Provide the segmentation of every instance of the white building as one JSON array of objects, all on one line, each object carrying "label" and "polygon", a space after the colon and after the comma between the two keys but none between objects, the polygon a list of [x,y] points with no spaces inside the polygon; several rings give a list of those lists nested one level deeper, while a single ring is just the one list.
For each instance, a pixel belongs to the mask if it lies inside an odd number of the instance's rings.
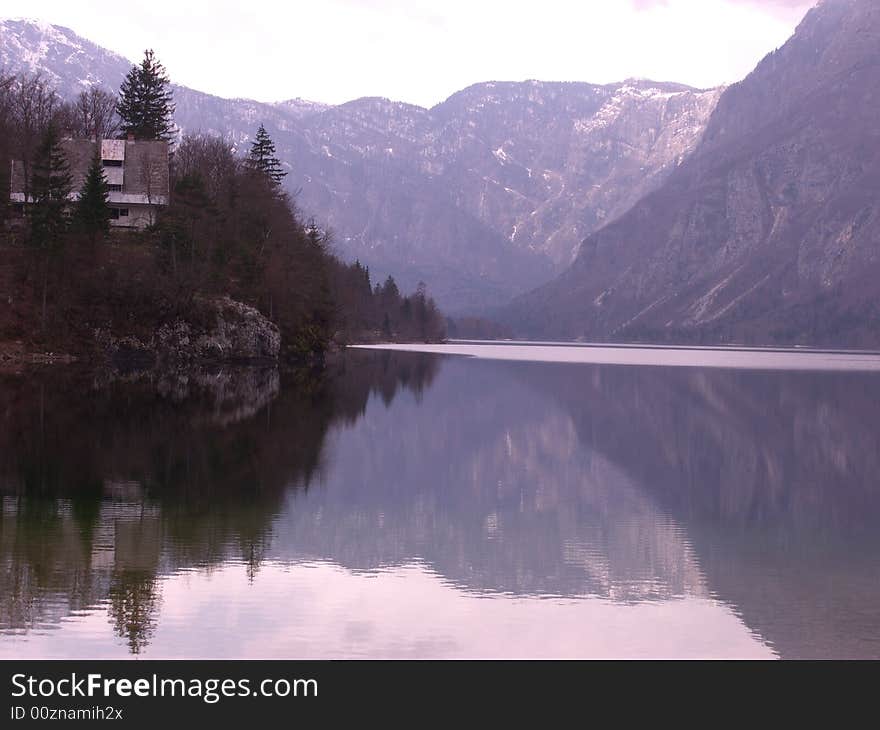
[{"label": "white building", "polygon": [[[109,204],[111,211],[111,226],[123,228],[143,229],[155,222],[157,209],[169,203],[169,150],[167,142],[126,139],[105,139],[100,142],[100,151],[104,172],[109,188]],[[78,198],[96,151],[97,141],[83,139],[62,139],[61,144],[69,163],[72,182],[71,202]],[[32,202],[28,176],[22,161],[12,161],[10,200],[23,212],[25,203]]]}]

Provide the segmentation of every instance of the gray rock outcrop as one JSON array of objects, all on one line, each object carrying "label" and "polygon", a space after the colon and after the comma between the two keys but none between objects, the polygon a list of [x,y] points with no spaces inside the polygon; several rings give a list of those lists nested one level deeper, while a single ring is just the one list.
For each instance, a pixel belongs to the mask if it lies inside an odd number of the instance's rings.
[{"label": "gray rock outcrop", "polygon": [[165,364],[178,364],[196,362],[219,362],[273,360],[278,359],[281,343],[281,335],[278,327],[253,307],[226,297],[203,303],[205,324],[196,324],[186,319],[177,319],[162,325],[148,339],[130,335],[118,336],[106,329],[96,330],[95,337],[98,347],[105,355],[114,360],[150,360]]}]

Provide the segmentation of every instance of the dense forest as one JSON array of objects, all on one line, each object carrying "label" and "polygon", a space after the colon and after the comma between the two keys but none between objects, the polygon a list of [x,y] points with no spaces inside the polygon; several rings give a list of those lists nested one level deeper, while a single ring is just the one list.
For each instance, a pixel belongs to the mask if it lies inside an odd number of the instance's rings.
[{"label": "dense forest", "polygon": [[[174,103],[165,67],[148,50],[141,64],[133,67],[116,95],[96,86],[64,101],[43,78],[0,74],[0,226],[3,252],[0,261],[0,293],[4,301],[0,318],[0,343],[16,343],[19,348],[84,356],[95,354],[96,331],[110,331],[117,340],[135,336],[145,340],[162,326],[179,320],[197,324],[210,317],[210,303],[224,297],[254,307],[279,328],[282,354],[291,359],[320,359],[328,349],[354,341],[404,340],[437,342],[445,337],[446,323],[422,284],[410,295],[401,292],[393,278],[373,283],[368,267],[341,261],[332,251],[332,234],[313,220],[306,220],[282,185],[286,171],[264,126],[259,125],[247,156],[237,156],[224,138],[201,134],[179,136],[173,122]],[[144,230],[119,230],[111,226],[110,189],[102,167],[100,139],[162,140],[170,143],[168,199]],[[94,158],[80,189],[76,189],[62,142],[69,138],[95,140]],[[22,169],[25,205],[10,204],[12,160]]]}]

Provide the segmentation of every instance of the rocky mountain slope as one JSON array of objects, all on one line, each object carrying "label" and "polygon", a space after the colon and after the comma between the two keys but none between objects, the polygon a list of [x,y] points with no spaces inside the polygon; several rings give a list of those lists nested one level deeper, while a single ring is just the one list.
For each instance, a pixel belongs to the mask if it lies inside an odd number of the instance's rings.
[{"label": "rocky mountain slope", "polygon": [[[699,91],[678,85],[633,81],[605,86],[530,81],[522,83],[483,83],[465,89],[430,110],[372,97],[332,107],[297,99],[271,104],[223,98],[176,86],[177,122],[182,130],[222,134],[238,149],[245,150],[256,127],[262,121],[275,139],[280,157],[291,167],[287,182],[304,214],[332,227],[340,254],[369,264],[376,276],[395,275],[408,289],[423,279],[447,311],[471,311],[504,302],[513,295],[543,283],[572,262],[581,240],[662,183],[699,142],[720,91]],[[1,21],[0,26],[0,65],[9,70],[43,73],[66,96],[96,82],[115,90],[131,62],[99,47],[66,28],[27,21]]]},{"label": "rocky mountain slope", "polygon": [[697,149],[663,184],[616,221],[587,238],[574,264],[555,281],[517,300],[503,315],[523,333],[591,339],[880,346],[880,124],[880,6],[873,0],[825,0],[809,13],[787,45],[766,57],[748,78],[724,92]]},{"label": "rocky mountain slope", "polygon": [[[402,273],[405,280],[420,276],[442,292],[473,299],[472,304],[487,304],[570,263],[582,237],[621,213],[669,174],[697,143],[719,92],[700,92],[674,85],[632,82],[602,87],[585,84],[527,82],[481,84],[462,91],[430,110],[374,99],[361,100],[328,110],[304,121],[309,147],[296,152],[307,175],[301,180],[303,205],[325,212],[347,254]],[[455,289],[455,279],[471,271],[484,294],[497,292],[497,297],[474,298],[469,292]]]}]

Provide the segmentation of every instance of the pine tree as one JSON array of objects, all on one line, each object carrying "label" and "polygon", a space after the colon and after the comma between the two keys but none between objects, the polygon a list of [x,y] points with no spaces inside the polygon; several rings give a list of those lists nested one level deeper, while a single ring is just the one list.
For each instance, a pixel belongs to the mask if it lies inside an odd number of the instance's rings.
[{"label": "pine tree", "polygon": [[69,163],[61,146],[58,134],[53,124],[49,126],[36,152],[31,186],[34,205],[31,210],[31,232],[32,242],[43,247],[60,244],[62,236],[67,227],[67,219],[65,213],[72,186]]},{"label": "pine tree", "polygon": [[108,234],[110,225],[109,188],[104,173],[100,155],[96,153],[91,164],[77,202],[75,210],[75,220],[78,228],[89,236],[94,243],[96,236]]},{"label": "pine tree", "polygon": [[316,249],[321,250],[324,246],[325,238],[314,219],[311,219],[306,229],[306,238],[311,245]]},{"label": "pine tree", "polygon": [[116,110],[122,122],[121,129],[125,135],[132,134],[136,139],[170,141],[174,135],[173,115],[175,110],[170,82],[163,65],[155,59],[153,50],[147,50],[141,65],[132,67],[122,84]]},{"label": "pine tree", "polygon": [[384,284],[382,291],[383,298],[390,304],[396,304],[398,299],[400,298],[400,292],[395,280],[394,280],[393,276],[389,275]]},{"label": "pine tree", "polygon": [[250,168],[266,175],[274,186],[278,186],[287,174],[282,168],[281,162],[275,155],[276,150],[274,143],[262,123],[257,132],[256,138],[252,144],[247,163]]}]

